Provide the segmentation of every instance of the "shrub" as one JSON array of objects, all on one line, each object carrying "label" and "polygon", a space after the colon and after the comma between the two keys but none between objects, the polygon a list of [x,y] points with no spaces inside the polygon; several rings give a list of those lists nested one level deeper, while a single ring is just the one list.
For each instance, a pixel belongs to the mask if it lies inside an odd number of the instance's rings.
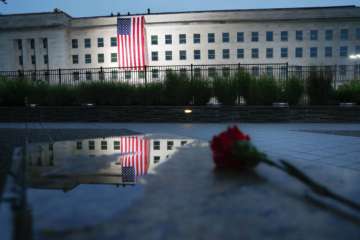
[{"label": "shrub", "polygon": [[242,97],[244,98],[246,102],[248,102],[250,97],[250,85],[252,80],[253,80],[250,74],[243,69],[240,69],[240,70],[236,72],[233,78],[235,88],[237,93],[237,97]]},{"label": "shrub", "polygon": [[238,94],[238,91],[236,87],[235,81],[231,78],[220,77],[216,76],[214,80],[214,93],[216,97],[222,104],[227,105],[232,105],[234,104]]},{"label": "shrub", "polygon": [[160,105],[164,104],[163,93],[163,85],[160,83],[150,83],[146,85],[141,85],[137,86],[135,91],[136,93],[134,96],[137,100],[138,105]]},{"label": "shrub", "polygon": [[297,105],[299,102],[304,93],[304,87],[303,83],[300,79],[293,77],[291,77],[291,78],[284,82],[283,88],[281,90],[279,87],[280,92],[279,93],[279,99],[280,101],[289,103],[289,105]]},{"label": "shrub", "polygon": [[48,88],[47,100],[45,104],[45,105],[54,106],[68,106],[75,105],[77,102],[77,96],[78,94],[75,87],[60,85],[62,86],[54,85],[50,85]]},{"label": "shrub", "polygon": [[336,100],[340,102],[354,102],[358,104],[360,104],[360,82],[359,80],[355,80],[348,83],[342,85],[338,87],[338,88],[336,91]]},{"label": "shrub", "polygon": [[166,73],[166,78],[164,82],[164,90],[163,92],[164,96],[164,100],[167,105],[186,105],[190,103],[192,96],[191,98],[190,87],[190,82],[188,77],[184,74],[178,74],[171,72]]},{"label": "shrub", "polygon": [[0,83],[0,102],[2,105],[9,106],[24,106],[25,102],[25,98],[29,98],[33,90],[33,85],[28,81],[23,79],[19,79],[13,80],[2,79]]},{"label": "shrub", "polygon": [[247,101],[248,104],[253,105],[273,105],[271,104],[277,101],[278,101],[278,97],[279,89],[277,84],[275,80],[271,77],[264,75],[258,79],[254,79],[250,81],[249,90],[249,95]]},{"label": "shrub", "polygon": [[310,72],[310,76],[307,80],[307,84],[306,88],[309,99],[311,105],[324,105],[331,103],[331,102],[334,92],[332,85],[332,76],[330,73],[323,71],[316,71],[314,70]]},{"label": "shrub", "polygon": [[195,105],[206,105],[209,101],[212,95],[212,89],[209,81],[206,80],[201,78],[195,78],[190,84],[190,95],[192,98],[194,106]]}]

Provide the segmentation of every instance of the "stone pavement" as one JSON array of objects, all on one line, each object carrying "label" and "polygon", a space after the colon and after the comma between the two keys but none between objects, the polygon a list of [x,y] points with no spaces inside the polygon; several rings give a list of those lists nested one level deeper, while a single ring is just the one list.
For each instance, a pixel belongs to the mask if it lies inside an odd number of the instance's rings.
[{"label": "stone pavement", "polygon": [[[120,213],[115,213],[111,219],[92,226],[79,228],[75,227],[62,231],[53,231],[49,228],[45,231],[36,230],[38,239],[215,239],[360,239],[360,215],[331,201],[314,196],[307,188],[285,175],[266,166],[259,166],[254,172],[243,175],[232,173],[214,172],[209,149],[207,143],[213,135],[225,129],[228,124],[97,124],[47,124],[43,126],[32,124],[30,128],[65,129],[72,131],[115,131],[114,129],[127,129],[138,132],[151,133],[169,133],[199,139],[193,146],[182,149],[170,160],[159,167],[156,174],[144,177],[141,186],[142,195]],[[360,181],[360,124],[239,124],[240,128],[250,135],[260,150],[264,151],[274,160],[285,159],[294,163],[311,176],[337,192],[360,203],[360,189],[357,185]],[[24,124],[0,124],[1,131],[6,128],[23,128]],[[121,189],[113,196],[121,203],[126,197]],[[102,203],[97,207],[88,210],[95,216],[102,207],[107,207],[106,203]],[[51,221],[57,211],[48,211],[48,221]]]}]

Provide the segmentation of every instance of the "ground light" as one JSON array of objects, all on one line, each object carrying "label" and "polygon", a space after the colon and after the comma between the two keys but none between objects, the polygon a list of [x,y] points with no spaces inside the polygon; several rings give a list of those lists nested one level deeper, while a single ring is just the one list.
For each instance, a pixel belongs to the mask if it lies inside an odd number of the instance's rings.
[{"label": "ground light", "polygon": [[191,114],[192,113],[192,109],[184,109],[184,113],[187,114]]}]

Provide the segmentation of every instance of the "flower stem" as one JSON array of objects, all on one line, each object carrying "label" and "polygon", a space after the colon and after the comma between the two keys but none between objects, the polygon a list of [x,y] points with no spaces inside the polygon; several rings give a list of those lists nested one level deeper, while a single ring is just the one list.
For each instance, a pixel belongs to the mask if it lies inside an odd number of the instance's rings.
[{"label": "flower stem", "polygon": [[281,164],[280,164],[269,159],[265,157],[261,161],[266,164],[270,166],[278,169],[297,179],[305,185],[309,187],[312,191],[319,195],[330,198],[350,207],[358,211],[360,211],[360,204],[359,204],[348,199],[338,194],[333,192],[326,187],[318,183],[314,180],[312,179],[300,170],[295,166],[288,162],[283,160],[280,160]]}]

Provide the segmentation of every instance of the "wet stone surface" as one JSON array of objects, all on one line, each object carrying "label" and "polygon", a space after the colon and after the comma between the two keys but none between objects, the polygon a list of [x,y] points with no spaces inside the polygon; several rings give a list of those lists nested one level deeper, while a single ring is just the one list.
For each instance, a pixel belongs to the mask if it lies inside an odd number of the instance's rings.
[{"label": "wet stone surface", "polygon": [[[135,186],[119,187],[114,184],[105,184],[100,182],[89,184],[89,179],[77,177],[78,186],[67,182],[68,186],[76,186],[66,191],[62,189],[43,190],[42,182],[33,177],[33,188],[28,190],[34,221],[34,231],[37,239],[142,239],[360,239],[360,214],[340,205],[333,201],[316,196],[301,184],[275,169],[260,165],[252,172],[244,173],[215,171],[207,141],[215,134],[226,128],[227,124],[98,124],[93,127],[81,124],[73,126],[63,125],[62,128],[76,127],[79,132],[83,129],[95,129],[107,131],[111,129],[128,129],[134,132],[126,132],[125,136],[142,136],[135,133],[153,133],[150,149],[154,149],[155,141],[161,137],[157,133],[165,132],[186,137],[179,140],[187,139],[187,144],[168,154],[149,154],[149,164],[146,174],[139,174]],[[290,161],[315,179],[337,192],[360,203],[360,190],[357,185],[360,180],[360,138],[347,134],[322,134],[323,131],[359,132],[360,125],[314,124],[240,124],[241,128],[252,136],[255,145],[274,160],[283,159]],[[55,149],[72,149],[70,165],[61,163],[56,170],[46,171],[46,176],[56,180],[52,187],[64,186],[64,182],[60,177],[78,176],[85,172],[88,176],[91,172],[102,173],[117,173],[116,162],[122,161],[124,166],[132,160],[129,156],[103,153],[85,157],[75,154],[77,141],[67,141],[54,144]],[[110,161],[110,168],[95,164],[88,168],[85,163],[96,162],[100,160]],[[164,144],[159,147],[167,150],[167,142],[175,139],[163,136]],[[75,160],[74,156],[79,156],[84,162]],[[87,144],[90,136],[75,139],[85,139]],[[33,167],[37,164],[35,151]],[[97,147],[103,145],[100,138]],[[155,157],[161,155],[160,162]],[[135,156],[131,150],[131,156]]]}]

